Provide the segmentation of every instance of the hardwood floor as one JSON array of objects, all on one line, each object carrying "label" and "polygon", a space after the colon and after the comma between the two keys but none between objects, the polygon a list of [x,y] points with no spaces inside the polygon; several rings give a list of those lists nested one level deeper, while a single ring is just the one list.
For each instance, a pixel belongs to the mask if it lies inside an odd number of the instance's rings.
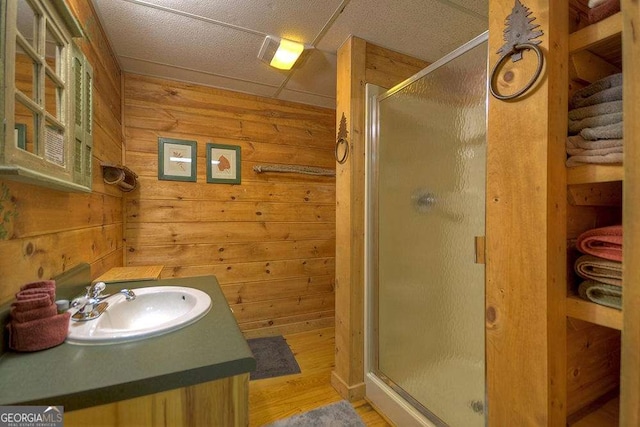
[{"label": "hardwood floor", "polygon": [[[250,426],[261,426],[286,417],[339,401],[341,397],[330,384],[330,378],[334,365],[334,327],[306,332],[284,335],[296,358],[301,370],[300,374],[250,381],[249,388],[249,412]],[[356,410],[367,426],[391,426],[388,422],[372,408],[366,400],[352,403]]]}]

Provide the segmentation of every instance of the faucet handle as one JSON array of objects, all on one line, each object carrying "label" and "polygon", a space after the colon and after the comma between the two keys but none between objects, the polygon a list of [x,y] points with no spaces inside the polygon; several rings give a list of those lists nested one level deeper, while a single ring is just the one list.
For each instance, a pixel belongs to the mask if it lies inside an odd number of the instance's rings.
[{"label": "faucet handle", "polygon": [[103,282],[97,282],[87,288],[87,297],[94,298],[98,298],[101,294],[106,288],[106,284]]}]

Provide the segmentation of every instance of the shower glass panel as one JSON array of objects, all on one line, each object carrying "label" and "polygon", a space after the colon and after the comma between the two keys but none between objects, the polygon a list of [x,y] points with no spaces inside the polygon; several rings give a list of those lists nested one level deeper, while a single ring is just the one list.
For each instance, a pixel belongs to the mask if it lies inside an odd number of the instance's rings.
[{"label": "shower glass panel", "polygon": [[370,252],[370,274],[373,279],[373,344],[376,349],[371,363],[373,373],[436,424],[467,427],[485,425],[484,265],[476,262],[476,237],[485,236],[486,84],[487,37],[476,39],[429,67],[406,84],[379,96],[377,103],[377,136],[374,140],[371,160],[373,179],[371,194],[374,214],[370,218],[373,246]]}]

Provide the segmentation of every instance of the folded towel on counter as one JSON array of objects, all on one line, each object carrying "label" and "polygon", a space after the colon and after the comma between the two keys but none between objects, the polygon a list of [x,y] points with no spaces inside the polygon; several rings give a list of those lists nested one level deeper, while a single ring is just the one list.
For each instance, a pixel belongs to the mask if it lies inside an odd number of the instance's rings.
[{"label": "folded towel on counter", "polygon": [[620,262],[608,260],[590,255],[583,255],[577,259],[574,265],[575,270],[578,275],[583,278],[597,281],[603,283],[616,286],[622,286],[622,263]]},{"label": "folded towel on counter", "polygon": [[597,104],[611,102],[615,101],[619,101],[623,99],[623,86],[615,86],[595,93],[590,96],[586,98],[577,99],[572,102],[571,109],[580,108]]},{"label": "folded towel on counter", "polygon": [[623,101],[611,101],[574,109],[569,111],[568,116],[569,120],[581,120],[586,118],[591,117],[614,113],[621,113],[623,110]]},{"label": "folded towel on counter", "polygon": [[48,289],[53,289],[55,290],[56,285],[54,280],[44,280],[42,281],[32,282],[24,285],[20,287],[21,291],[29,289],[39,289],[43,288]]},{"label": "folded towel on counter", "polygon": [[623,147],[623,139],[612,139],[592,140],[588,140],[584,139],[581,135],[567,136],[566,145],[567,150],[572,149],[576,149],[578,148],[588,150],[596,150],[619,147]]},{"label": "folded towel on counter", "polygon": [[19,323],[27,322],[43,318],[54,316],[58,314],[57,310],[57,306],[54,304],[48,304],[50,305],[29,310],[21,310],[15,307],[10,310],[11,319]]},{"label": "folded towel on counter", "polygon": [[590,128],[585,128],[580,131],[580,136],[586,140],[618,139],[623,139],[623,122],[613,124],[602,126]]},{"label": "folded towel on counter", "polygon": [[593,24],[602,20],[620,11],[621,9],[620,0],[605,0],[605,1],[589,10],[587,16],[587,20],[588,24]]},{"label": "folded towel on counter", "polygon": [[607,0],[589,0],[588,2],[588,6],[589,8],[593,8],[604,3]]},{"label": "folded towel on counter", "polygon": [[29,352],[42,350],[56,346],[64,342],[68,333],[70,315],[69,311],[61,314],[49,317],[21,323],[12,321],[7,324],[7,329],[9,333],[9,347],[14,350],[24,352]]},{"label": "folded towel on counter", "polygon": [[622,73],[615,73],[617,74],[610,75],[598,80],[587,86],[576,91],[570,99],[570,104],[578,103],[597,93],[613,87],[621,87],[623,82]]},{"label": "folded towel on counter", "polygon": [[569,120],[569,127],[568,125],[569,134],[577,134],[583,129],[587,128],[591,128],[609,125],[619,123],[621,123],[623,118],[622,112],[614,113],[606,114],[590,117],[585,118],[580,120]]},{"label": "folded towel on counter", "polygon": [[49,306],[52,305],[51,299],[49,294],[44,293],[33,295],[31,298],[14,301],[11,305],[13,310],[14,307],[18,311],[26,311]]},{"label": "folded towel on counter", "polygon": [[618,286],[603,283],[591,280],[588,280],[581,283],[578,288],[578,293],[580,297],[598,304],[622,310],[622,288]]},{"label": "folded towel on counter", "polygon": [[623,231],[621,225],[615,225],[587,230],[578,236],[576,244],[577,249],[584,254],[588,254],[614,261],[622,262],[622,251]]},{"label": "folded towel on counter", "polygon": [[39,288],[37,289],[28,289],[20,291],[16,294],[16,298],[18,301],[22,300],[31,299],[35,296],[44,295],[49,295],[51,303],[55,303],[55,288]]},{"label": "folded towel on counter", "polygon": [[623,164],[623,153],[609,153],[611,154],[599,155],[577,155],[569,157],[566,162],[566,167],[575,167],[580,166],[586,164],[607,164],[611,165],[616,164]]},{"label": "folded towel on counter", "polygon": [[9,348],[17,351],[28,352],[46,349],[60,344],[65,340],[68,333],[70,314],[69,312],[58,314],[55,302],[55,281],[42,281],[27,284],[22,286],[16,296],[16,300],[11,304],[10,319],[6,327],[9,334]]}]

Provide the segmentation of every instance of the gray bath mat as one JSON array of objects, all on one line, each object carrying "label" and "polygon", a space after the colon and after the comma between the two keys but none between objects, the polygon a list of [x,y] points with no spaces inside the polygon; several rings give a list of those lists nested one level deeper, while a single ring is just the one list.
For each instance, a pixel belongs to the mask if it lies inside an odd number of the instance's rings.
[{"label": "gray bath mat", "polygon": [[250,339],[247,341],[256,361],[256,370],[250,373],[250,379],[254,380],[294,374],[301,372],[298,364],[286,341],[283,336],[275,336],[271,337],[266,337]]},{"label": "gray bath mat", "polygon": [[305,427],[367,427],[349,402],[343,400],[336,403],[325,406],[280,420],[268,425],[267,427],[294,427],[298,426]]}]

